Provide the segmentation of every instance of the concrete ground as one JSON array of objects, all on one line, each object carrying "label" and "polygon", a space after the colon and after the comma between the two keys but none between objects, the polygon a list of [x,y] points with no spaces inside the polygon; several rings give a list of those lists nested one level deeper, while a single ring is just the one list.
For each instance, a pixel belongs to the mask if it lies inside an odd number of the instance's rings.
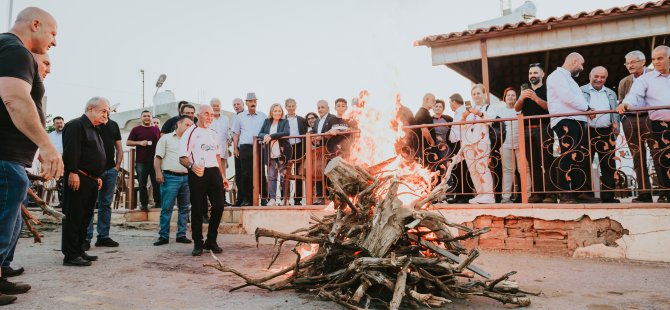
[{"label": "concrete ground", "polygon": [[[152,245],[156,238],[156,232],[113,227],[111,237],[122,244],[117,248],[93,248],[88,252],[101,258],[90,267],[79,268],[62,266],[62,256],[60,252],[60,230],[40,227],[45,236],[42,244],[33,244],[31,239],[20,239],[14,265],[24,266],[27,270],[25,274],[11,280],[26,282],[33,286],[32,290],[4,309],[204,309],[341,309],[337,304],[322,301],[310,293],[298,293],[291,291],[268,292],[255,288],[247,288],[231,293],[229,289],[244,282],[234,276],[201,266],[212,261],[211,256],[193,257],[189,255],[193,246],[173,243],[158,247]],[[519,281],[521,288],[528,290],[541,290],[543,295],[532,298],[531,309],[670,309],[670,264],[595,260],[518,253],[485,251],[475,262],[495,276],[514,270],[519,273],[512,278]],[[219,241],[225,252],[218,257],[231,267],[257,276],[265,274],[272,248],[270,239],[264,239],[258,249],[251,235],[221,235]],[[483,298],[474,298],[469,301],[456,301],[448,308],[469,309],[505,309],[501,303]],[[289,251],[285,251],[273,268],[289,265],[295,258]]]}]

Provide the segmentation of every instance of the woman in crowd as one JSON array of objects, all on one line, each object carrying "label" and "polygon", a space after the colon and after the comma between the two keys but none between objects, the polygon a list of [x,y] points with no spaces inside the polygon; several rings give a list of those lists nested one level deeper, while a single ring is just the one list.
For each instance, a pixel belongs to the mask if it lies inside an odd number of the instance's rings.
[{"label": "woman in crowd", "polygon": [[318,116],[317,114],[313,112],[308,112],[305,117],[307,124],[307,132],[311,132],[313,127],[317,124]]},{"label": "woman in crowd", "polygon": [[[452,149],[448,143],[448,139],[450,128],[449,126],[440,126],[434,127],[435,137],[435,145],[430,150],[428,156],[428,162],[432,169],[432,171],[440,171],[440,172],[435,180],[435,185],[440,183],[442,177],[446,171],[447,166],[446,161],[452,155],[451,152]],[[453,122],[453,118],[451,116],[443,114],[445,109],[445,102],[441,99],[437,99],[433,107],[433,124],[444,124]]]},{"label": "woman in crowd", "polygon": [[[518,129],[518,125],[516,121],[506,121],[506,137],[501,149],[503,168],[503,186],[502,203],[512,203],[511,197],[511,193],[514,189],[515,172],[520,165],[521,157],[526,155],[519,153],[519,143],[518,139],[519,135]],[[505,104],[504,108],[500,109],[498,114],[502,118],[512,118],[516,117],[517,113],[514,107],[517,97],[516,91],[512,87],[508,87],[503,93],[503,97]],[[526,176],[522,176],[527,178],[527,192],[530,193],[531,178],[530,177],[530,170],[526,164]]]},{"label": "woman in crowd", "polygon": [[284,187],[285,179],[286,165],[291,156],[292,149],[288,140],[280,138],[290,136],[289,121],[283,118],[284,112],[282,107],[278,102],[271,105],[268,117],[264,122],[258,135],[263,138],[263,148],[262,152],[264,165],[267,165],[267,182],[269,197],[268,206],[274,206],[284,204],[281,198],[278,202],[276,199],[277,183],[280,178],[282,181],[282,190]]},{"label": "woman in crowd", "polygon": [[[482,203],[495,203],[495,197],[493,193],[493,180],[489,164],[489,157],[491,154],[491,147],[489,137],[489,126],[485,123],[477,123],[471,124],[463,125],[461,131],[461,153],[468,166],[471,178],[477,194],[478,195],[468,201],[473,204]],[[495,114],[486,101],[486,91],[480,83],[471,88],[471,93],[474,104],[469,107],[466,102],[466,108],[459,120],[463,122],[490,119],[495,118]]]}]

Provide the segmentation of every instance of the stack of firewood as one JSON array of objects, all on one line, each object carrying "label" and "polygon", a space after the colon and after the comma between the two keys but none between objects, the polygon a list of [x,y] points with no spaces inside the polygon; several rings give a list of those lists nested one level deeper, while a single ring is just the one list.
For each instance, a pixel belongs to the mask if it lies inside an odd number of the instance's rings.
[{"label": "stack of firewood", "polygon": [[[270,267],[275,262],[285,241],[298,242],[292,250],[297,256],[293,265],[261,278],[253,278],[225,265],[214,256],[216,263],[204,265],[240,276],[246,283],[231,290],[254,286],[271,291],[289,289],[314,291],[320,296],[352,309],[364,308],[439,307],[457,298],[462,299],[472,296],[485,296],[505,303],[527,306],[531,303],[526,292],[521,291],[516,283],[507,279],[516,272],[511,272],[494,279],[490,274],[473,264],[479,253],[476,249],[469,252],[458,242],[489,232],[488,228],[473,229],[450,222],[441,214],[429,211],[430,202],[444,194],[446,181],[438,185],[424,197],[420,197],[407,206],[398,199],[398,188],[407,181],[405,177],[390,174],[378,165],[367,169],[351,165],[340,158],[335,158],[326,166],[325,173],[330,180],[331,198],[334,204],[334,213],[320,218],[312,217],[313,225],[288,234],[259,228],[255,231],[256,239],[267,236],[276,240]],[[307,255],[298,247],[306,244],[319,249]]]}]

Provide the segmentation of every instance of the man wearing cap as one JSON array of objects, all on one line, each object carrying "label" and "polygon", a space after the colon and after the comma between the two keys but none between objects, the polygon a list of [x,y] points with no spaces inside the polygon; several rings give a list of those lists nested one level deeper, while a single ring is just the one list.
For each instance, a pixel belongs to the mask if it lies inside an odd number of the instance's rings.
[{"label": "man wearing cap", "polygon": [[[240,163],[240,170],[236,172],[236,179],[238,179],[238,192],[240,203],[238,206],[243,205],[250,205],[253,201],[252,197],[253,189],[252,179],[253,165],[253,149],[254,137],[258,135],[267,116],[261,112],[257,112],[257,99],[254,92],[249,92],[246,99],[247,110],[237,115],[232,130],[234,136],[233,140],[234,152],[235,157],[239,159]],[[261,180],[262,184],[267,184]]]}]

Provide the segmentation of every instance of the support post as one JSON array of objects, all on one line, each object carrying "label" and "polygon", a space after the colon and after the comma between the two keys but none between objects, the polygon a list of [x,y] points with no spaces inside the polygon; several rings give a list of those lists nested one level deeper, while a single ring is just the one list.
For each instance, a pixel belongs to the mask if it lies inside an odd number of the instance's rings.
[{"label": "support post", "polygon": [[525,142],[526,137],[525,136],[525,128],[524,119],[522,114],[518,114],[517,118],[519,137],[519,155],[520,159],[519,162],[520,164],[517,168],[519,172],[521,183],[520,181],[521,193],[521,199],[524,204],[528,203],[529,194],[527,190],[529,180],[527,178],[528,172],[527,174],[528,165],[526,157]]},{"label": "support post", "polygon": [[482,39],[480,42],[481,59],[482,71],[482,80],[484,87],[486,90],[486,98],[487,102],[490,102],[490,93],[489,70],[488,65],[487,44],[486,39]]},{"label": "support post", "polygon": [[253,140],[252,156],[253,160],[253,172],[252,170],[253,178],[253,189],[252,206],[260,206],[259,201],[259,197],[260,175],[262,167],[261,166],[261,162],[259,159],[260,154],[258,144],[257,137],[254,136],[252,142]]},{"label": "support post", "polygon": [[306,152],[305,153],[305,165],[306,169],[305,174],[305,197],[306,205],[312,205],[313,201],[313,159],[312,136],[310,132],[307,132],[305,142],[306,140],[305,148]]},{"label": "support post", "polygon": [[136,152],[135,148],[131,148],[129,152],[129,162],[128,160],[129,165],[128,167],[129,179],[128,183],[129,183],[128,189],[129,193],[128,192],[129,209],[132,210],[136,209],[137,205],[137,199],[134,181],[135,179],[135,169],[134,171],[136,156]]}]

